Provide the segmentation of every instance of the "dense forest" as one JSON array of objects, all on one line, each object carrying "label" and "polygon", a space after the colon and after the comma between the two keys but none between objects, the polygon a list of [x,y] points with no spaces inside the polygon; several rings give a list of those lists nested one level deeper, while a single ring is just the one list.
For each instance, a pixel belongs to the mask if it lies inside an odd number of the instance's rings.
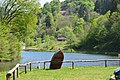
[{"label": "dense forest", "polygon": [[45,3],[43,7],[41,7],[39,2],[36,0],[1,0],[0,9],[0,60],[13,60],[19,57],[20,56],[20,52],[24,43],[26,47],[33,47],[37,48],[41,51],[54,51],[58,49],[58,48],[62,48],[63,50],[74,51],[90,51],[119,52],[120,50],[120,0],[66,0],[63,2],[58,1],[60,0],[54,0],[49,3]]}]

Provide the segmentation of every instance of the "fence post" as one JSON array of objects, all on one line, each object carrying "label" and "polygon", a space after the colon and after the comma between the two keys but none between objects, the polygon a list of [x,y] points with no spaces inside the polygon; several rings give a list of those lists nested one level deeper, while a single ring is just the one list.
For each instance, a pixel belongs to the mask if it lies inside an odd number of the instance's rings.
[{"label": "fence post", "polygon": [[120,58],[119,60],[119,67],[120,65]]},{"label": "fence post", "polygon": [[72,60],[72,69],[74,69],[74,62]]},{"label": "fence post", "polygon": [[6,80],[10,80],[10,78],[11,74],[7,74],[6,76]]},{"label": "fence post", "polygon": [[25,64],[25,75],[27,72],[27,66]]},{"label": "fence post", "polygon": [[32,69],[32,63],[30,63],[30,72]]},{"label": "fence post", "polygon": [[[120,59],[120,55],[119,53],[118,55],[118,59]],[[120,65],[120,60],[119,61],[119,67]]]},{"label": "fence post", "polygon": [[46,62],[44,62],[44,69],[46,69]]},{"label": "fence post", "polygon": [[13,80],[16,80],[16,71],[13,71]]},{"label": "fence post", "polygon": [[17,69],[17,79],[19,76],[19,66]]},{"label": "fence post", "polygon": [[37,68],[40,69],[40,63],[39,61]]},{"label": "fence post", "polygon": [[107,67],[107,60],[105,60],[105,67]]}]

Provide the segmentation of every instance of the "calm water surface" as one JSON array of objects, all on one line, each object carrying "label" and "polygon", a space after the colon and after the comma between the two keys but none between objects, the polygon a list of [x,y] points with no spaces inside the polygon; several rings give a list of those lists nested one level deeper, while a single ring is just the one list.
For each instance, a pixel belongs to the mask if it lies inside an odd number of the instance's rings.
[{"label": "calm water surface", "polygon": [[[20,61],[9,62],[5,63],[0,63],[0,71],[8,70],[14,67],[16,63],[25,63],[35,61],[47,60],[51,60],[52,56],[53,56],[54,52],[34,52],[22,51],[21,54],[22,57]],[[65,58],[63,59],[66,60],[90,60],[105,59],[115,59],[118,57],[116,56],[102,55],[91,54],[87,53],[89,54],[77,53],[64,53]],[[75,63],[76,66],[104,66],[104,62],[78,62],[80,63]],[[112,66],[117,65],[118,65],[119,62],[115,61],[113,62],[108,62],[108,65]],[[63,66],[71,66],[71,63],[64,63]],[[33,65],[33,67],[37,67],[37,65]],[[49,62],[47,65],[48,68],[49,64]],[[43,64],[40,66],[43,67]]]}]

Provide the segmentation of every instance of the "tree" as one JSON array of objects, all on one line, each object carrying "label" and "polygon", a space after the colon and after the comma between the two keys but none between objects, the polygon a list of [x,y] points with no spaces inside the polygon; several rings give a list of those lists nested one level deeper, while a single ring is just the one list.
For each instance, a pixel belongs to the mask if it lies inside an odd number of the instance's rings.
[{"label": "tree", "polygon": [[64,35],[66,37],[68,46],[71,48],[71,46],[75,43],[77,39],[75,33],[74,35],[72,27],[70,27],[66,26],[66,27],[60,29],[58,32],[59,35]]},{"label": "tree", "polygon": [[46,28],[46,34],[53,35],[55,34],[55,24],[54,19],[51,13],[48,13],[46,16],[45,20]]},{"label": "tree", "polygon": [[[107,42],[107,44],[103,47],[110,51],[119,51],[120,47],[119,42],[120,44],[120,36],[119,38],[120,34],[120,13],[114,12],[110,17],[108,23],[107,21],[106,28],[108,29],[109,33],[108,33],[106,38]],[[110,47],[109,48],[109,46],[110,46]]]},{"label": "tree", "polygon": [[52,11],[51,6],[48,2],[46,3],[45,3],[43,8],[42,11],[43,14],[51,13]]},{"label": "tree", "polygon": [[54,0],[50,2],[51,7],[53,15],[55,15],[55,13],[59,13],[61,5],[59,0]]},{"label": "tree", "polygon": [[95,4],[95,6],[94,10],[99,13],[101,14],[105,14],[106,12],[110,10],[111,12],[112,13],[116,11],[118,11],[117,6],[119,3],[120,5],[120,1],[118,0],[97,0]]},{"label": "tree", "polygon": [[53,17],[51,13],[48,13],[46,16],[45,20],[46,24],[46,27],[51,28],[53,26],[54,22],[54,21]]},{"label": "tree", "polygon": [[85,21],[89,21],[90,19],[91,13],[94,9],[94,2],[90,0],[68,0],[63,3],[65,4],[62,4],[62,10],[66,10],[67,11],[66,14],[68,15],[70,15],[73,14],[71,15],[75,14],[73,15],[77,14],[79,18],[84,18]]},{"label": "tree", "polygon": [[59,18],[58,19],[56,22],[56,31],[58,31],[58,30],[67,26],[72,26],[72,21],[70,17],[66,17],[62,16]]},{"label": "tree", "polygon": [[[2,11],[1,9],[0,19],[2,22],[3,23],[9,25],[10,29],[11,29],[11,33],[12,33],[17,36],[17,37],[21,39],[21,38],[25,38],[24,37],[32,32],[34,32],[30,30],[36,30],[34,29],[36,26],[37,18],[36,14],[39,10],[38,7],[39,9],[39,4],[35,1],[37,0],[34,0],[30,1],[32,0],[25,1],[27,0],[20,1],[22,0],[6,0],[3,2]],[[30,33],[27,33],[28,32]]]},{"label": "tree", "polygon": [[107,13],[104,15],[102,15],[97,18],[93,19],[93,21],[91,23],[90,29],[87,35],[88,36],[84,36],[86,37],[82,39],[79,46],[78,45],[79,49],[93,50],[104,51],[105,49],[103,47],[107,42],[106,38],[108,34],[108,31],[105,26],[108,21],[110,13],[109,11],[108,13]]},{"label": "tree", "polygon": [[18,40],[16,36],[15,36],[11,33],[10,33],[8,28],[5,27],[8,25],[2,25],[0,21],[0,60],[12,60],[16,59],[17,56],[17,59],[20,55],[21,47],[21,42],[20,44],[19,39]]},{"label": "tree", "polygon": [[[0,37],[0,41],[4,44],[1,44],[0,57],[0,60],[13,60],[20,56],[20,54],[19,54],[21,50],[21,41],[24,41],[26,37],[34,36],[33,35],[36,29],[37,16],[35,15],[38,13],[39,9],[39,3],[35,0],[21,0],[23,1],[19,0],[4,0],[0,8],[0,28],[2,36],[1,34]],[[7,30],[9,31],[6,31]]]},{"label": "tree", "polygon": [[10,59],[11,54],[9,54],[9,47],[10,49],[8,38],[8,29],[4,28],[6,27],[2,25],[1,24],[0,22],[0,61],[5,60],[10,60],[11,58]]},{"label": "tree", "polygon": [[74,28],[74,32],[79,40],[83,39],[85,36],[85,32],[86,34],[85,29],[85,22],[83,18],[81,18],[77,20],[75,24],[75,27],[72,28]]},{"label": "tree", "polygon": [[41,38],[38,38],[36,39],[37,43],[37,47],[40,48],[41,48],[42,40]]}]

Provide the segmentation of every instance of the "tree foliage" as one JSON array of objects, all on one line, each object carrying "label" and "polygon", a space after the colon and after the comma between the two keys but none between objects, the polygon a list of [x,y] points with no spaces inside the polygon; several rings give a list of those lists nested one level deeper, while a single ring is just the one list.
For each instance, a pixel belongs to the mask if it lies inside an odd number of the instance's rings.
[{"label": "tree foliage", "polygon": [[120,1],[118,0],[97,0],[95,4],[95,9],[94,10],[99,13],[101,14],[105,14],[106,12],[110,10],[112,12],[110,13],[117,11],[118,11],[118,7],[117,7],[120,3]]},{"label": "tree foliage", "polygon": [[[48,3],[46,3],[42,9],[42,11],[41,16],[42,14],[41,21],[41,25],[40,23],[38,30],[37,28],[38,32],[37,38],[39,36],[43,41],[44,36],[49,35],[49,37],[52,36],[57,39],[57,36],[62,35],[66,37],[67,39],[66,41],[67,49],[72,48],[76,50],[86,50],[105,51],[119,51],[119,45],[117,45],[119,38],[119,23],[120,1],[118,0],[65,0],[65,1],[60,3],[59,0],[53,0],[52,2]],[[118,46],[115,46],[116,45]]]},{"label": "tree foliage", "polygon": [[29,37],[34,35],[36,30],[37,25],[36,27],[37,18],[36,14],[38,13],[40,9],[38,8],[40,7],[39,3],[35,0],[21,0],[23,1],[19,0],[3,0],[0,8],[0,35],[1,33],[0,38],[0,47],[1,45],[0,54],[0,60],[13,60],[20,56],[21,47],[21,45],[22,47],[21,42],[25,42],[26,37]]},{"label": "tree foliage", "polygon": [[3,0],[1,4],[0,5],[0,60],[12,60],[18,57],[21,49],[21,42],[26,44],[26,46],[36,46],[41,50],[52,50],[58,48],[56,43],[60,43],[57,41],[57,37],[60,35],[64,36],[66,39],[66,41],[59,44],[59,46],[64,44],[64,45],[63,49],[80,50],[84,50],[105,51],[120,51],[120,44],[119,46],[120,40],[120,10],[120,1],[118,0],[66,0],[63,2],[58,1],[60,0],[54,0],[49,3],[45,3],[43,7],[40,7],[39,1],[35,0]]}]

